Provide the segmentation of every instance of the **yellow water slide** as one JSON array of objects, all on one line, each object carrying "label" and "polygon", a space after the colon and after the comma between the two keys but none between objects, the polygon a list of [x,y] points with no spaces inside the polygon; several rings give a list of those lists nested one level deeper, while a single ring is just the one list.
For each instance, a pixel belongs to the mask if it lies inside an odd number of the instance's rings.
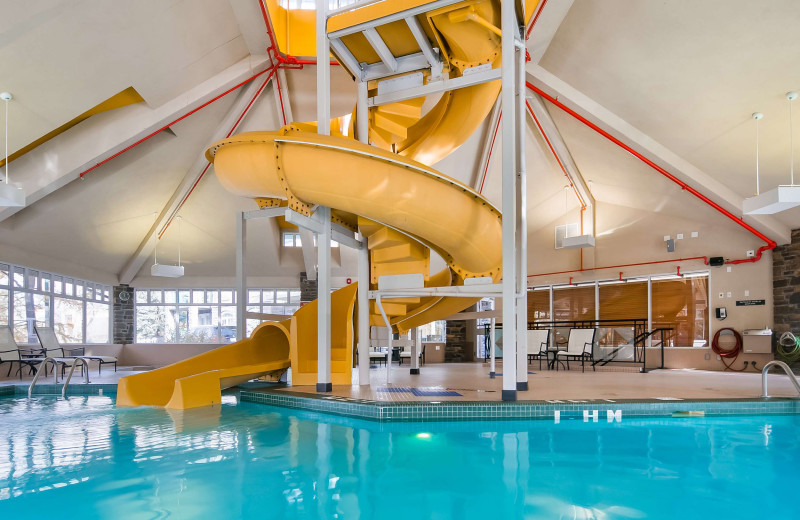
[{"label": "yellow water slide", "polygon": [[[315,123],[293,123],[276,132],[247,132],[216,143],[205,153],[223,186],[231,192],[267,204],[286,204],[295,211],[310,215],[316,206],[332,207],[332,220],[364,235],[370,252],[370,287],[376,289],[379,276],[399,274],[422,274],[427,287],[458,285],[473,277],[501,278],[501,214],[492,204],[471,188],[426,166],[447,156],[470,137],[485,121],[499,93],[499,80],[443,93],[438,99],[418,98],[370,108],[370,145],[355,141],[355,116],[348,130],[329,137],[315,133]],[[157,370],[120,379],[116,403],[121,406],[154,405],[183,409],[220,403],[221,390],[260,375],[282,372],[291,365],[293,385],[313,385],[317,379],[317,355],[316,302],[311,302],[286,321],[260,324],[250,338]],[[500,0],[468,0],[415,15],[431,45],[439,49],[445,74],[454,79],[476,67],[500,67]],[[393,54],[401,56],[420,51],[406,22],[391,15],[434,2],[399,0],[387,0],[329,18],[328,33],[370,21],[390,20],[376,29]],[[331,375],[333,384],[350,384],[354,362],[356,290],[355,283],[332,293],[332,336]],[[396,331],[402,332],[461,311],[477,301],[469,298],[427,297],[385,300],[384,309]],[[360,32],[341,40],[360,63],[371,64],[381,60]],[[430,250],[443,257],[448,267],[438,273],[430,274]],[[385,325],[375,306],[370,309],[370,325]],[[374,95],[378,85],[371,81],[368,87]]]}]

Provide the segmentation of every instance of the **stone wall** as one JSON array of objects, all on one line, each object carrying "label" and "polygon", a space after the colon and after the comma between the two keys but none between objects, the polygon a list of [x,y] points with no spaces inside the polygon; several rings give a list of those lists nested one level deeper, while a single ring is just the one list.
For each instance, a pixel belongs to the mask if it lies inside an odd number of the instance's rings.
[{"label": "stone wall", "polygon": [[[783,332],[790,331],[800,336],[800,229],[792,230],[792,240],[790,244],[777,247],[773,252],[773,288],[774,310],[774,337],[776,341]],[[793,368],[800,368],[800,361],[793,363]],[[775,359],[781,359],[777,355]]]},{"label": "stone wall", "polygon": [[467,346],[467,321],[463,320],[448,320],[446,323],[446,337],[444,362],[460,362],[465,360],[465,353]]},{"label": "stone wall", "polygon": [[300,280],[301,302],[310,302],[317,299],[318,292],[316,280],[309,280],[307,277],[306,272],[300,272]]},{"label": "stone wall", "polygon": [[[113,287],[113,305],[112,309],[113,329],[113,344],[129,344],[134,343],[135,330],[134,319],[134,289],[126,285],[122,285]],[[126,293],[127,297],[120,297],[121,293]]]}]

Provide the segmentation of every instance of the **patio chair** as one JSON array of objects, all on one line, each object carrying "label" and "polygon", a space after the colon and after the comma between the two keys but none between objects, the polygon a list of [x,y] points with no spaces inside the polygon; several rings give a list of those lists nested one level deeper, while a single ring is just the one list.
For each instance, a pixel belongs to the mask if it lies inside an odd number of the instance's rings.
[{"label": "patio chair", "polygon": [[[593,354],[593,346],[596,329],[584,329],[572,328],[569,334],[567,349],[556,353],[556,360],[560,362],[563,358],[566,362],[566,367],[569,371],[569,360],[581,360],[582,372],[585,372],[585,362],[587,359],[591,362]],[[595,370],[594,363],[591,367]]]},{"label": "patio chair", "polygon": [[[410,364],[411,355],[412,355],[410,347],[404,347],[402,351],[400,352],[399,357],[399,364],[402,365],[404,360],[408,359]],[[425,346],[423,343],[418,350],[418,356],[420,359],[421,366],[425,364]]]},{"label": "patio chair", "polygon": [[549,346],[549,341],[550,329],[537,329],[533,330],[527,330],[528,365],[537,358],[539,361],[539,368],[541,371],[541,365],[543,357],[547,362],[547,350]]},{"label": "patio chair", "polygon": [[9,369],[6,377],[10,377],[14,362],[18,364],[17,372],[22,380],[22,371],[23,367],[28,366],[33,372],[34,368],[34,364],[29,362],[27,358],[23,358],[19,348],[14,338],[9,326],[0,327],[0,364],[9,363]]},{"label": "patio chair", "polygon": [[381,363],[386,364],[386,352],[382,352],[374,347],[370,351],[369,355],[370,361],[370,365],[371,365],[377,362],[379,364]]},{"label": "patio chair", "polygon": [[[76,356],[64,356],[64,348],[59,344],[58,339],[52,327],[39,326],[35,325],[34,329],[39,339],[40,343],[47,353],[45,356],[55,357],[60,349],[62,358],[73,358]],[[82,352],[79,357],[98,362],[98,375],[101,375],[102,364],[113,364],[115,372],[117,371],[117,358],[112,356],[106,356],[84,355]],[[62,375],[65,367],[62,364]],[[83,347],[78,348],[83,351]],[[48,352],[53,351],[53,353]]]}]

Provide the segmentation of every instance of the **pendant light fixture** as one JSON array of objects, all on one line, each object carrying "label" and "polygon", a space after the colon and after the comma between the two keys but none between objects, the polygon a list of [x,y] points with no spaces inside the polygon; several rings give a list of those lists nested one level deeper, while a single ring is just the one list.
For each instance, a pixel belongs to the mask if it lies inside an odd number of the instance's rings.
[{"label": "pendant light fixture", "polygon": [[181,264],[181,225],[182,217],[177,215],[176,219],[178,223],[178,265],[159,264],[157,258],[157,252],[160,239],[158,236],[155,237],[156,241],[154,255],[154,263],[151,267],[151,276],[174,278],[181,277],[184,275],[184,268]]},{"label": "pendant light fixture", "polygon": [[5,107],[5,169],[3,182],[0,182],[0,207],[25,207],[25,196],[24,191],[20,188],[13,186],[9,183],[9,166],[8,135],[9,103],[14,97],[8,92],[2,92],[0,95],[0,100],[4,101]]},{"label": "pendant light fixture", "polygon": [[745,199],[743,203],[743,214],[775,214],[795,207],[800,206],[800,186],[794,186],[794,163],[792,105],[798,96],[797,92],[791,91],[786,93],[789,111],[790,159],[790,185],[781,185],[762,194],[760,190],[759,151],[759,130],[758,123],[763,118],[763,114],[759,112],[754,113],[752,117],[756,122],[756,196]]}]

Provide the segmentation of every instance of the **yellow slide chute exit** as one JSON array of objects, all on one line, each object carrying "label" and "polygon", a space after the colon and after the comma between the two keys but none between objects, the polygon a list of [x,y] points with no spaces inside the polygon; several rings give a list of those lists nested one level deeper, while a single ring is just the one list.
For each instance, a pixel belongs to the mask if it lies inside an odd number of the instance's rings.
[{"label": "yellow slide chute exit", "polygon": [[[427,287],[461,285],[467,278],[488,277],[497,282],[501,277],[501,214],[492,204],[471,188],[426,166],[446,156],[466,141],[486,119],[499,93],[499,80],[444,93],[423,115],[424,98],[374,107],[369,113],[371,146],[347,136],[323,136],[314,132],[315,123],[293,123],[276,132],[248,132],[217,142],[205,153],[223,186],[234,194],[256,199],[283,199],[293,211],[309,214],[316,205],[331,207],[336,221],[358,231],[366,238],[370,255],[370,285],[375,288],[380,275],[422,273]],[[314,385],[317,380],[317,302],[311,302],[285,321],[260,324],[249,338],[163,368],[120,379],[116,403],[121,406],[154,405],[180,409],[219,404],[222,389],[265,374],[281,373],[291,366],[293,385]],[[453,78],[482,63],[500,67],[499,0],[467,0],[417,16],[433,46],[440,48],[446,72]],[[356,291],[355,283],[331,294],[332,328],[331,377],[333,384],[350,384],[354,362]],[[477,301],[466,298],[430,297],[389,300],[383,305],[395,330],[402,332],[461,311]],[[404,0],[387,0],[329,19],[329,30],[347,27],[409,9]],[[408,50],[408,36],[390,25],[381,27],[387,47],[401,55]],[[365,42],[353,37],[346,45],[356,58],[368,64],[373,59]],[[430,250],[443,257],[448,267],[438,273],[430,274]],[[371,325],[385,325],[374,307],[369,310]],[[355,135],[354,116],[348,134]]]}]

